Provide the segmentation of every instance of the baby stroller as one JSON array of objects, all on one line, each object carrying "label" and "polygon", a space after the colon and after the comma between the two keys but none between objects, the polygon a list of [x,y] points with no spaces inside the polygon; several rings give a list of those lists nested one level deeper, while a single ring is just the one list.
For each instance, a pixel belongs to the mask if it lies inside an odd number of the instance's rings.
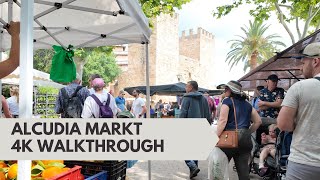
[{"label": "baby stroller", "polygon": [[[281,131],[278,129],[276,129],[277,138],[275,146],[276,147],[276,151],[275,158],[269,155],[264,162],[266,167],[268,168],[266,172],[262,177],[264,179],[269,179],[280,180],[285,176],[287,164],[287,160],[290,153],[290,148],[292,137],[292,133]],[[258,144],[256,140],[252,137],[252,138],[255,143],[252,159],[251,157],[249,165],[252,173],[259,174],[259,168],[258,163],[255,162],[255,158],[259,158],[260,149],[269,144],[262,145]]]},{"label": "baby stroller", "polygon": [[134,115],[129,111],[121,111],[123,112],[119,112],[117,115],[117,118],[134,118]]},{"label": "baby stroller", "polygon": [[[121,111],[123,112],[119,112],[117,115],[117,118],[134,118],[134,115],[129,111]],[[127,168],[130,168],[134,166],[138,161],[139,160],[127,160]]]}]

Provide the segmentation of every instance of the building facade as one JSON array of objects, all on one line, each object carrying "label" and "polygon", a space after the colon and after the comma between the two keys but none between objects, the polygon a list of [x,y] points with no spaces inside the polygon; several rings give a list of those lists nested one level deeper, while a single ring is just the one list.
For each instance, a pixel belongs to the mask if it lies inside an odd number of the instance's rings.
[{"label": "building facade", "polygon": [[[192,29],[188,31],[188,35],[184,30],[179,38],[179,30],[178,26],[179,22],[179,18],[177,14],[173,16],[167,15],[162,15],[157,18],[153,25],[152,34],[150,39],[149,50],[150,74],[150,85],[157,85],[181,82],[185,82],[192,80],[198,81],[200,87],[210,88],[214,88],[211,80],[213,75],[214,49],[214,36],[202,28],[198,28],[195,34]],[[122,55],[120,46],[116,46],[115,48],[118,53],[115,52],[117,59],[117,61],[123,71],[117,80],[114,85],[114,93],[126,87],[144,85],[146,84],[146,69],[145,46],[140,44],[128,45],[127,58]]]}]

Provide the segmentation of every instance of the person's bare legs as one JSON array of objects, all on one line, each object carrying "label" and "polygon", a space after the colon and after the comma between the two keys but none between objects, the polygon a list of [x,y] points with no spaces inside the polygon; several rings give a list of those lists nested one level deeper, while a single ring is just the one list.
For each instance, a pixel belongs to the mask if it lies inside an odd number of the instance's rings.
[{"label": "person's bare legs", "polygon": [[267,157],[269,155],[270,151],[268,147],[264,147],[261,152],[260,154],[259,161],[259,169],[260,169],[264,167],[264,161]]},{"label": "person's bare legs", "polygon": [[275,148],[273,149],[270,150],[270,154],[275,160],[276,149]]}]

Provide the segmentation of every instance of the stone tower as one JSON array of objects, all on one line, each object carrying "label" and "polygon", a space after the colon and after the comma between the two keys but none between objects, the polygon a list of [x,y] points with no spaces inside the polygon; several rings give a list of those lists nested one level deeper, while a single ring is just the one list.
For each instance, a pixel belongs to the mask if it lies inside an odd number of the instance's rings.
[{"label": "stone tower", "polygon": [[181,37],[179,38],[179,42],[180,50],[179,48],[180,58],[180,73],[183,77],[184,81],[193,80],[198,81],[199,85],[203,87],[212,88],[210,82],[210,78],[212,81],[213,71],[213,66],[214,60],[213,62],[215,44],[214,43],[214,36],[207,31],[199,27],[196,33],[193,32],[193,28],[189,30],[188,36],[185,31],[182,31]]},{"label": "stone tower", "polygon": [[[150,38],[149,51],[150,75],[150,85],[156,85],[174,83],[178,82],[177,78],[179,61],[179,49],[178,18],[178,14],[172,16],[168,15],[162,15],[156,18],[154,22],[152,30],[152,34]],[[115,92],[126,87],[133,86],[146,85],[146,72],[145,45],[137,44],[133,44],[128,46],[128,66],[127,71],[122,72],[122,73],[118,79],[118,81],[115,85]]]}]

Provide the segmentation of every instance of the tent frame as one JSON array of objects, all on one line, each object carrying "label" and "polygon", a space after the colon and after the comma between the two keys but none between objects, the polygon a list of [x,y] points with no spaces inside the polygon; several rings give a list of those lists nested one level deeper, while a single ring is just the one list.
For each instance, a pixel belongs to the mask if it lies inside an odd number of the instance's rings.
[{"label": "tent frame", "polygon": [[[87,12],[90,12],[103,15],[116,16],[120,15],[129,16],[123,9],[120,4],[118,0],[116,1],[120,9],[119,11],[107,11],[96,9],[70,5],[69,4],[77,0],[66,0],[62,3],[58,3],[41,0],[34,0],[34,3],[52,6],[52,8],[38,14],[33,17],[34,21],[41,27],[35,27],[34,30],[41,30],[45,31],[48,35],[32,40],[35,42],[45,44],[53,47],[53,44],[46,43],[39,40],[51,37],[55,41],[61,46],[67,50],[67,45],[64,45],[56,36],[69,31],[69,32],[73,31],[85,34],[90,34],[96,36],[96,37],[84,43],[77,45],[75,45],[72,49],[83,47],[89,44],[105,38],[114,39],[123,41],[124,44],[129,43],[146,43],[144,42],[137,42],[129,40],[124,38],[113,36],[112,35],[119,32],[123,31],[132,27],[136,24],[133,23],[106,34],[100,34],[92,32],[80,30],[75,28],[65,27],[60,27],[61,29],[60,31],[53,33],[49,29],[57,29],[57,27],[51,28],[53,27],[47,27],[42,24],[38,19],[41,17],[53,12],[56,10],[63,8],[70,9]],[[21,4],[17,1],[9,0],[1,0],[0,3],[1,4],[8,2],[8,15],[9,23],[12,19],[13,3],[17,4],[17,6],[21,8]],[[8,23],[0,17],[0,23],[3,24],[3,28],[9,27]],[[147,37],[144,38],[148,41]],[[1,33],[5,33],[2,30]],[[7,50],[1,50],[6,51]]]}]

